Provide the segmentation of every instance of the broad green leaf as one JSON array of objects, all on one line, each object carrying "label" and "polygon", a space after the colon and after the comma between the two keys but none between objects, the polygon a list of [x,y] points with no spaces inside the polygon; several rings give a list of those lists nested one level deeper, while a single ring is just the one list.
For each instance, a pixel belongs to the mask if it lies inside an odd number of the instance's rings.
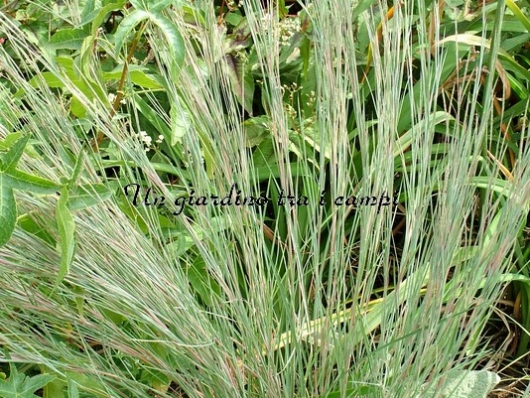
[{"label": "broad green leaf", "polygon": [[530,31],[530,21],[522,11],[513,0],[506,0],[506,4],[507,6],[524,26],[529,33]]},{"label": "broad green leaf", "polygon": [[245,136],[245,145],[247,148],[251,148],[263,142],[266,138],[271,136],[270,130],[270,126],[271,120],[269,116],[258,116],[247,120],[243,123],[243,127]]},{"label": "broad green leaf", "polygon": [[[486,39],[482,36],[478,36],[468,32],[469,33],[464,33],[452,35],[441,40],[436,44],[440,45],[444,44],[448,42],[453,42],[459,44],[464,44],[472,46],[482,47],[486,49],[491,49],[491,40]],[[509,54],[501,48],[499,50],[499,54],[511,58]]]},{"label": "broad green leaf", "polygon": [[84,29],[64,29],[58,31],[52,36],[50,40],[46,45],[47,48],[56,50],[58,49],[62,49],[79,50],[85,38],[89,33]]},{"label": "broad green leaf", "polygon": [[87,389],[92,390],[96,389],[100,393],[95,396],[105,396],[104,391],[107,391],[107,388],[101,384],[100,380],[95,376],[85,374],[78,372],[66,372],[66,377],[69,381],[69,386],[75,383],[80,386]]},{"label": "broad green leaf", "polygon": [[492,372],[483,370],[479,371],[463,371],[459,369],[452,369],[443,376],[444,381],[441,387],[438,383],[431,384],[430,388],[421,395],[421,397],[430,398],[438,397],[443,398],[486,398],[496,385],[501,379],[497,374]]},{"label": "broad green leaf", "polygon": [[79,78],[78,74],[78,70],[76,66],[75,60],[71,57],[59,56],[55,58],[55,61],[60,68],[67,77],[71,80],[76,80]]},{"label": "broad green leaf", "polygon": [[121,324],[127,320],[126,316],[115,311],[107,308],[105,308],[102,306],[98,306],[98,308],[102,315],[107,319],[111,321],[117,325]]},{"label": "broad green leaf", "polygon": [[17,210],[16,203],[13,191],[10,187],[5,184],[6,176],[0,172],[0,246],[5,245],[10,239],[15,228],[17,215]]},{"label": "broad green leaf", "polygon": [[82,101],[75,97],[71,98],[70,106],[70,110],[73,115],[77,118],[82,118],[86,117],[86,108]]},{"label": "broad green leaf", "polygon": [[221,288],[217,282],[210,274],[204,263],[204,259],[202,257],[198,256],[194,263],[188,268],[187,277],[191,285],[207,306],[208,305],[214,305],[213,300],[214,296],[221,297]]},{"label": "broad green leaf", "polygon": [[[183,13],[183,18],[186,23],[198,24],[199,26],[204,27],[206,26],[205,19],[205,15],[204,11],[200,10],[196,7],[192,7],[184,4],[180,7]],[[230,13],[225,16],[231,15]]]},{"label": "broad green leaf", "polygon": [[171,122],[171,128],[170,145],[173,146],[179,142],[191,129],[191,123],[189,119],[189,115],[188,111],[183,104],[174,104],[171,108],[170,112]]},{"label": "broad green leaf", "polygon": [[[280,178],[280,169],[278,164],[266,164],[262,167],[254,167],[254,172],[250,176],[250,181],[254,183],[256,182],[260,182],[274,178]],[[289,167],[291,171],[291,176],[296,177],[310,176],[305,166],[297,162],[289,163]]]},{"label": "broad green leaf", "polygon": [[64,392],[66,389],[66,382],[63,380],[56,378],[56,379],[50,382],[44,387],[43,392],[43,398],[56,398],[58,397],[63,398],[64,396]]},{"label": "broad green leaf", "polygon": [[15,169],[19,160],[22,155],[30,137],[31,136],[27,135],[22,138],[16,141],[9,149],[6,153],[2,155],[2,164],[0,170],[0,172],[10,171]]},{"label": "broad green leaf", "polygon": [[404,154],[407,149],[412,145],[413,141],[414,134],[424,129],[426,124],[429,123],[432,125],[437,125],[451,122],[455,121],[454,117],[448,113],[444,111],[437,111],[425,118],[426,119],[421,120],[399,137],[399,139],[396,144],[396,148],[393,155],[395,159],[396,158]]},{"label": "broad green leaf", "polygon": [[258,170],[259,169],[264,170],[271,167],[276,164],[277,160],[275,155],[274,142],[271,136],[270,136],[263,140],[253,152],[253,164],[255,169]]},{"label": "broad green leaf", "polygon": [[[359,319],[359,321],[356,325],[356,331],[354,331],[353,340],[354,345],[358,344],[367,335],[379,327],[383,319],[384,309],[388,302],[396,302],[400,304],[404,302],[413,292],[417,292],[429,282],[429,275],[418,271],[400,283],[400,288],[393,291],[386,296],[385,299],[367,308]],[[346,319],[351,317],[351,309],[337,312],[329,316],[322,317],[305,323],[301,325],[299,330],[295,333],[291,331],[279,335],[274,350],[280,349],[293,342],[293,339],[304,340],[310,340],[313,335],[318,333],[325,327],[333,327],[341,323]],[[264,347],[262,354],[266,355],[270,352]]]},{"label": "broad green leaf", "polygon": [[32,87],[38,88],[39,84],[42,80],[51,88],[64,88],[65,86],[62,80],[55,74],[51,72],[43,72],[31,78],[28,82]]},{"label": "broad green leaf", "polygon": [[475,176],[470,179],[470,185],[474,185],[478,188],[486,189],[490,189],[494,191],[507,197],[517,194],[513,192],[513,184],[509,181],[497,178],[492,178],[484,176]]},{"label": "broad green leaf", "polygon": [[301,135],[306,142],[318,152],[324,155],[327,159],[331,159],[331,151],[332,145],[331,138],[328,134],[328,142],[323,142],[324,146],[323,151],[321,147],[321,142],[325,136],[321,138],[321,134],[316,132],[312,126],[307,126],[309,127],[302,128]]},{"label": "broad green leaf", "polygon": [[359,18],[361,14],[369,8],[369,7],[374,5],[374,2],[371,0],[358,0],[360,1],[355,1],[353,2],[354,6],[354,9],[352,18],[355,19]]},{"label": "broad green leaf", "polygon": [[123,8],[126,0],[120,0],[116,2],[106,5],[101,8],[97,8],[89,12],[83,17],[79,26],[83,26],[91,22],[92,22],[92,35],[96,35],[95,34],[97,30],[103,23],[107,18],[108,14],[113,11],[117,11]]},{"label": "broad green leaf", "polygon": [[238,101],[249,114],[252,114],[252,108],[254,93],[254,82],[251,74],[246,72],[245,70],[243,61],[239,60],[234,54],[225,54],[224,61],[225,69],[230,81],[231,87]]},{"label": "broad green leaf", "polygon": [[33,393],[42,388],[51,381],[55,379],[56,377],[52,375],[42,374],[32,377],[28,377],[24,374],[18,372],[15,365],[10,364],[11,373],[8,380],[0,380],[0,397],[5,398],[40,398]]},{"label": "broad green leaf", "polygon": [[81,18],[82,24],[83,26],[86,22],[83,23],[84,19],[88,17],[87,16],[94,12],[96,8],[95,5],[95,0],[88,0],[86,1],[80,16]]},{"label": "broad green leaf", "polygon": [[181,2],[181,0],[161,0],[157,1],[154,1],[150,2],[149,7],[149,11],[154,12],[160,12],[172,4]]},{"label": "broad green leaf", "polygon": [[56,215],[60,238],[61,254],[61,262],[57,279],[57,284],[61,282],[68,273],[73,259],[75,248],[75,225],[73,217],[68,207],[68,203],[69,195],[67,186],[65,186],[61,192],[61,194],[57,203]]},{"label": "broad green leaf", "polygon": [[509,55],[500,53],[499,55],[499,59],[506,70],[512,70],[520,79],[530,80],[530,71],[529,71],[518,63],[514,58]]}]

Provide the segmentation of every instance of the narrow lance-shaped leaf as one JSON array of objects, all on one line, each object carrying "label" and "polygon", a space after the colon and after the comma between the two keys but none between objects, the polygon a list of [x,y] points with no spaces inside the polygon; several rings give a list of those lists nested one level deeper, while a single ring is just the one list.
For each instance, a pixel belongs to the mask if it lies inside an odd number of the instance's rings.
[{"label": "narrow lance-shaped leaf", "polygon": [[175,74],[179,71],[183,64],[185,55],[185,48],[182,36],[175,26],[175,24],[165,17],[157,13],[140,10],[136,10],[125,18],[118,27],[115,34],[115,55],[117,58],[128,35],[138,24],[147,19],[149,20],[159,27],[165,36],[169,44],[170,49],[172,53],[172,63],[171,68],[174,70]]},{"label": "narrow lance-shaped leaf", "polygon": [[42,178],[17,170],[11,170],[5,174],[5,184],[13,189],[24,190],[37,194],[54,194],[61,186],[49,180]]},{"label": "narrow lance-shaped leaf", "polygon": [[0,246],[5,245],[10,239],[15,228],[17,216],[17,211],[15,199],[13,191],[5,182],[6,176],[0,172]]},{"label": "narrow lance-shaped leaf", "polygon": [[61,260],[59,272],[57,279],[57,284],[59,284],[69,272],[70,266],[73,259],[76,244],[74,235],[75,231],[75,225],[73,217],[68,207],[68,201],[69,197],[68,186],[64,186],[57,204],[56,215],[60,238],[61,254]]},{"label": "narrow lance-shaped leaf", "polygon": [[172,57],[173,63],[172,65],[176,70],[173,72],[178,73],[182,66],[184,62],[185,56],[185,47],[183,39],[175,24],[165,17],[159,14],[155,13],[149,13],[149,19],[155,24],[159,27],[164,34],[169,44],[170,49],[172,53]]},{"label": "narrow lance-shaped leaf", "polygon": [[123,20],[118,27],[114,36],[115,38],[115,56],[118,57],[124,42],[130,32],[141,22],[149,17],[149,13],[141,10],[136,10],[126,17]]},{"label": "narrow lance-shaped leaf", "polygon": [[76,161],[72,175],[72,176],[68,185],[71,189],[79,177],[82,167],[83,163],[84,153],[83,151],[80,151]]},{"label": "narrow lance-shaped leaf", "polygon": [[15,169],[18,162],[23,153],[29,139],[29,135],[27,135],[22,138],[16,141],[2,157],[3,159],[0,171],[3,172],[7,171],[11,169]]}]

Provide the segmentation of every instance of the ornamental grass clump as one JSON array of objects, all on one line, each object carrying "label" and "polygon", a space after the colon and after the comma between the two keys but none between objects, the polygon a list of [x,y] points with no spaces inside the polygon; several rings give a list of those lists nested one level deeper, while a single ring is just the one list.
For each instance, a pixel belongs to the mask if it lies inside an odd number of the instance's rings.
[{"label": "ornamental grass clump", "polygon": [[[16,378],[23,374],[35,393],[47,397],[423,397],[487,396],[495,387],[509,362],[526,358],[529,329],[519,328],[519,341],[508,340],[507,325],[526,325],[526,319],[506,294],[513,294],[526,310],[528,275],[528,213],[530,209],[530,149],[527,143],[528,73],[513,54],[522,49],[516,39],[529,20],[505,1],[457,12],[440,2],[427,6],[422,1],[387,5],[360,1],[271,2],[266,8],[258,1],[115,2],[103,5],[73,0],[54,6],[24,2],[20,13],[5,7],[0,12],[0,139],[0,221],[5,243],[0,249],[0,372],[0,397],[29,396],[16,394]],[[519,344],[515,352],[507,353],[509,345]]]}]

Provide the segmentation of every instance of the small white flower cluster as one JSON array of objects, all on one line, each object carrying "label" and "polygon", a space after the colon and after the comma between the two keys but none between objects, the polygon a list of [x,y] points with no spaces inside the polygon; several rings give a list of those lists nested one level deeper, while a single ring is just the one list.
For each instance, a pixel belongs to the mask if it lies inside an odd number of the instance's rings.
[{"label": "small white flower cluster", "polygon": [[296,33],[300,32],[301,28],[300,18],[294,17],[296,18],[286,18],[281,21],[280,26],[280,41],[282,46],[287,46],[290,44],[290,40]]},{"label": "small white flower cluster", "polygon": [[306,103],[307,106],[310,107],[314,106],[316,102],[316,95],[315,91],[311,90],[309,94],[309,97],[307,102]]},{"label": "small white flower cluster", "polygon": [[291,85],[283,84],[282,87],[285,93],[285,91],[288,91],[289,93],[289,100],[291,104],[293,104],[294,96],[295,93],[303,89],[303,86],[297,86],[299,85],[295,82],[292,82]]},{"label": "small white flower cluster", "polygon": [[[145,131],[141,131],[137,134],[133,134],[134,137],[139,138],[142,143],[143,143],[145,152],[146,152],[155,147],[152,147],[152,137],[148,135]],[[164,141],[164,137],[163,135],[159,135],[157,140],[155,142],[156,144],[160,144]]]},{"label": "small white flower cluster", "polygon": [[[116,95],[112,93],[109,93],[107,97],[110,103],[113,104],[116,98]],[[120,101],[121,104],[126,104],[126,102],[125,98],[122,98]]]}]

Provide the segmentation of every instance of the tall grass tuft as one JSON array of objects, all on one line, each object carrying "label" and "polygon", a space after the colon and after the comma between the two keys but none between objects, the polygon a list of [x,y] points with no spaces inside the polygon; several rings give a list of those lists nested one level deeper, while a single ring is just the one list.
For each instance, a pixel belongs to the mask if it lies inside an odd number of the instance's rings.
[{"label": "tall grass tuft", "polygon": [[[495,74],[491,73],[481,82],[482,70],[495,70],[500,32],[496,29],[490,46],[477,46],[475,62],[461,65],[463,75],[475,77],[443,87],[448,66],[464,49],[447,39],[422,1],[399,4],[378,34],[378,21],[390,11],[381,4],[368,8],[347,0],[315,1],[303,8],[312,26],[314,56],[309,66],[315,99],[312,123],[288,100],[290,87],[285,88],[280,71],[280,9],[250,0],[243,5],[257,56],[272,153],[250,154],[244,112],[227,76],[221,29],[211,1],[194,3],[203,22],[196,22],[193,35],[184,36],[186,61],[176,74],[167,45],[154,25],[145,27],[165,93],[176,113],[185,119],[185,132],[167,150],[183,165],[172,168],[174,184],[168,184],[157,161],[150,158],[134,134],[142,129],[140,115],[147,113],[135,95],[127,96],[126,116],[113,116],[104,97],[88,98],[45,50],[31,43],[23,31],[0,12],[1,25],[25,65],[19,65],[0,47],[0,69],[18,92],[15,97],[1,86],[1,139],[24,119],[32,150],[25,153],[19,167],[58,183],[71,175],[77,156],[83,156],[82,184],[103,183],[113,190],[113,197],[74,214],[77,246],[69,272],[62,284],[55,285],[60,263],[59,234],[54,214],[58,196],[16,191],[19,211],[45,232],[38,234],[19,225],[9,243],[0,249],[0,346],[6,351],[0,360],[37,365],[65,380],[74,380],[87,397],[239,397],[305,397],[328,396],[420,397],[452,369],[484,369],[493,353],[484,336],[510,269],[514,242],[526,220],[530,204],[529,131],[522,132],[513,178],[502,182],[502,168],[491,159],[504,158],[505,146],[488,156],[486,149],[497,134],[492,103]],[[84,107],[93,129],[107,137],[99,152],[87,150],[78,139],[81,130],[89,140],[89,131],[71,119],[65,97],[43,83],[43,70],[51,71]],[[177,196],[226,195],[235,183],[243,196],[266,196],[272,199],[267,206],[186,206],[186,212],[174,217]],[[167,209],[132,205],[124,186],[140,182],[166,197]],[[349,206],[333,203],[336,198],[353,196],[399,197],[399,206]],[[353,24],[366,25],[374,60],[367,66],[360,61]],[[458,92],[457,117],[438,98],[443,89]],[[172,123],[155,92],[148,101],[161,123]],[[181,32],[190,28],[177,7],[163,12]],[[308,205],[276,204],[281,192],[308,197]],[[79,78],[94,83],[98,64],[93,60]],[[120,166],[118,179],[105,175],[103,168],[112,163]],[[503,19],[502,6],[497,13],[497,27]],[[126,91],[134,93],[133,83],[127,82]],[[277,178],[262,178],[264,170]]]}]

